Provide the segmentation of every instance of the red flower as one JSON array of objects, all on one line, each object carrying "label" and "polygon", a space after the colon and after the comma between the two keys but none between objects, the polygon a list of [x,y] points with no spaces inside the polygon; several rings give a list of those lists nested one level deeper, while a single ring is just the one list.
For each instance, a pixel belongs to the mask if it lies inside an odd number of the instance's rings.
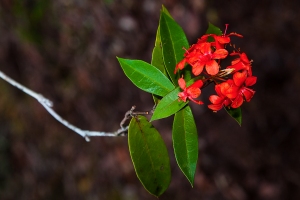
[{"label": "red flower", "polygon": [[197,104],[204,104],[202,103],[204,102],[195,100],[195,98],[198,98],[200,96],[201,92],[200,88],[204,85],[203,84],[202,80],[199,80],[195,82],[191,85],[187,87],[186,88],[186,83],[184,79],[182,78],[181,77],[178,81],[179,86],[183,91],[178,94],[179,100],[186,102],[187,98],[188,99],[192,101]]},{"label": "red flower", "polygon": [[230,36],[244,37],[242,35],[235,33],[231,33],[226,35],[227,30],[228,26],[228,24],[225,24],[226,27],[224,32],[221,36],[215,35],[211,35],[213,36],[215,41],[214,45],[216,48],[217,49],[223,49],[225,45],[226,44],[230,43]]},{"label": "red flower", "polygon": [[251,100],[255,93],[255,91],[251,89],[248,88],[248,86],[251,86],[255,84],[257,80],[257,77],[253,76],[251,76],[247,77],[247,71],[244,70],[243,72],[236,72],[233,76],[233,80],[236,86],[239,88],[237,92],[237,95],[233,101],[231,105],[232,108],[237,108],[241,106],[244,100],[245,100],[248,102]]},{"label": "red flower", "polygon": [[235,33],[231,33],[227,35],[222,35],[220,36],[216,35],[212,35],[213,39],[214,37],[215,42],[213,43],[217,50],[218,49],[223,49],[225,45],[226,44],[230,43],[230,36],[235,35],[233,36],[243,37],[242,35]]},{"label": "red flower", "polygon": [[218,111],[219,110],[224,106],[229,106],[233,108],[237,108],[241,106],[245,99],[248,103],[251,100],[255,93],[255,91],[247,87],[254,85],[256,83],[257,77],[253,76],[251,76],[247,77],[247,71],[245,70],[242,72],[236,72],[233,76],[233,81],[232,79],[228,79],[227,81],[222,83],[215,86],[215,89],[217,93],[217,95],[211,95],[209,98],[212,104],[207,106],[214,111]]},{"label": "red flower", "polygon": [[223,34],[221,35],[211,34],[207,34],[201,37],[202,38],[197,41],[199,42],[203,42],[207,41],[207,40],[209,36],[213,37],[215,41],[213,43],[212,41],[212,46],[213,46],[217,49],[224,49],[225,44],[231,43],[230,42],[230,36],[244,37],[242,35],[235,33],[231,33],[226,35],[227,29],[229,24],[225,24],[225,30]]},{"label": "red flower", "polygon": [[228,90],[232,87],[232,83],[229,82],[231,81],[227,81],[217,85],[215,85],[215,90],[217,94],[218,95],[211,95],[209,98],[209,99],[212,104],[207,107],[214,111],[217,111],[223,108],[223,106],[228,106],[233,102],[225,95],[227,90]]},{"label": "red flower", "polygon": [[232,53],[229,55],[239,55],[239,58],[234,59],[231,64],[232,65],[227,67],[227,68],[231,68],[235,69],[235,72],[242,70],[247,70],[249,76],[252,76],[252,72],[251,61],[250,62],[246,54],[244,53]]},{"label": "red flower", "polygon": [[228,55],[228,51],[224,49],[219,49],[213,52],[211,47],[211,43],[205,42],[201,43],[197,43],[196,45],[192,45],[189,50],[185,53],[185,58],[176,65],[175,72],[173,73],[177,73],[177,69],[183,69],[186,62],[192,66],[192,72],[194,75],[198,75],[203,71],[204,65],[207,73],[211,75],[216,75],[219,71],[219,66],[216,60],[214,59],[223,59]]}]

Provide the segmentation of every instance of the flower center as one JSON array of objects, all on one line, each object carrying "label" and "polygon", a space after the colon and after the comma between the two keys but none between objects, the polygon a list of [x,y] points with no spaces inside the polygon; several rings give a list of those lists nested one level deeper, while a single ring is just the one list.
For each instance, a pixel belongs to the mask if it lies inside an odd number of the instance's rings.
[{"label": "flower center", "polygon": [[206,53],[200,56],[200,60],[203,62],[207,62],[211,60],[212,58],[212,54],[210,53]]}]

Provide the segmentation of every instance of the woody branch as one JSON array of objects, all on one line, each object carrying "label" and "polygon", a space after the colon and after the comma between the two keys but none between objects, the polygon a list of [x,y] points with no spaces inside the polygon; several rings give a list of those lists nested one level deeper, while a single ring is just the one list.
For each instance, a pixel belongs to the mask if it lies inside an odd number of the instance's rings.
[{"label": "woody branch", "polygon": [[81,136],[86,139],[87,142],[90,141],[90,137],[101,136],[108,136],[113,137],[126,135],[126,134],[128,130],[128,126],[125,126],[126,121],[135,115],[140,114],[146,115],[150,113],[151,112],[134,112],[135,106],[133,106],[130,110],[126,112],[124,117],[120,124],[120,128],[114,132],[91,131],[87,130],[83,130],[73,125],[64,119],[53,110],[53,102],[46,98],[42,95],[33,91],[12,79],[1,71],[0,72],[0,78],[1,78],[15,87],[19,89],[25,93],[36,99],[48,112],[51,115],[58,121],[68,128],[75,132]]}]

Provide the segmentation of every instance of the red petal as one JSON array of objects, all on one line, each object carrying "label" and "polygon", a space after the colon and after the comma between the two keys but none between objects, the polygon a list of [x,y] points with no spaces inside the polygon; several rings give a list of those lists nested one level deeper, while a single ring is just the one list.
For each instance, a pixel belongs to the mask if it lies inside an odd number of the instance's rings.
[{"label": "red petal", "polygon": [[203,35],[200,39],[198,39],[197,43],[201,43],[206,42],[208,38],[210,35],[211,34],[205,34],[207,35]]},{"label": "red petal", "polygon": [[240,95],[238,95],[232,103],[231,106],[232,108],[236,108],[240,107],[243,103],[243,97]]},{"label": "red petal", "polygon": [[207,42],[203,42],[205,43],[201,43],[200,48],[201,53],[206,54],[211,54],[211,44]]},{"label": "red petal", "polygon": [[194,63],[198,61],[200,56],[203,55],[201,53],[197,52],[193,51],[195,52],[192,52],[186,56],[186,62],[187,62],[192,65]]},{"label": "red petal", "polygon": [[192,64],[192,73],[196,76],[200,74],[203,70],[204,64],[200,62],[196,62],[193,66]]},{"label": "red petal", "polygon": [[244,96],[246,101],[249,102],[251,100],[255,93],[255,91],[248,88],[244,88],[240,91],[242,92]]},{"label": "red petal", "polygon": [[201,92],[202,91],[198,88],[194,87],[189,87],[187,90],[188,97],[189,96],[193,98],[196,98],[200,96]]},{"label": "red petal", "polygon": [[219,43],[223,44],[226,44],[230,42],[230,38],[226,36],[216,36],[214,37],[216,41],[217,40]]},{"label": "red petal", "polygon": [[[239,60],[238,58],[239,62],[236,63],[232,65],[227,67],[228,68],[232,68],[236,70],[234,71],[238,71],[246,68],[247,67],[243,64],[245,63],[240,62],[240,58]],[[234,62],[233,60],[232,63]]]},{"label": "red petal", "polygon": [[189,99],[195,103],[200,105],[204,103],[201,101],[194,100],[193,98],[189,97]]},{"label": "red petal", "polygon": [[220,97],[223,96],[225,95],[221,92],[221,84],[217,84],[219,85],[215,85],[215,90],[219,97],[220,95]]},{"label": "red petal", "polygon": [[221,104],[223,100],[224,99],[216,95],[211,95],[209,98],[210,102],[213,104]]},{"label": "red petal", "polygon": [[197,81],[193,83],[190,87],[192,87],[201,88],[203,85],[203,81],[201,80],[197,80]]},{"label": "red petal", "polygon": [[224,49],[217,49],[213,54],[213,59],[223,59],[228,55],[228,51]]},{"label": "red petal", "polygon": [[226,92],[231,86],[232,84],[233,86],[233,81],[231,79],[227,80],[227,81],[220,84],[219,83],[220,92],[222,95],[226,94]]},{"label": "red petal", "polygon": [[186,61],[185,57],[184,59],[177,64],[175,68],[174,74],[176,74],[178,69],[182,70],[184,68]]},{"label": "red petal", "polygon": [[186,88],[186,83],[184,79],[183,78],[179,78],[178,80],[178,84],[181,89],[185,90]]},{"label": "red petal", "polygon": [[230,99],[226,98],[223,103],[223,104],[225,107],[229,106],[232,102]]},{"label": "red petal", "polygon": [[248,65],[246,69],[248,73],[248,76],[252,76],[252,69],[251,65]]},{"label": "red petal", "polygon": [[178,95],[179,99],[185,102],[186,102],[187,96],[185,92],[180,92]]},{"label": "red petal", "polygon": [[185,90],[186,86],[185,80],[183,78],[179,78],[181,79],[178,79],[178,84],[181,89]]},{"label": "red petal", "polygon": [[233,76],[233,80],[236,86],[240,87],[245,81],[247,77],[247,72],[245,71],[241,72],[236,72]]},{"label": "red petal", "polygon": [[[234,65],[241,61],[240,58],[238,58],[234,59],[231,63],[231,65]],[[231,55],[231,54],[230,53],[230,55]]]},{"label": "red petal", "polygon": [[245,81],[245,85],[247,86],[251,86],[255,84],[257,80],[257,77],[253,76],[249,76],[251,77],[247,77],[247,79]]},{"label": "red petal", "polygon": [[221,104],[216,104],[218,105],[210,104],[212,105],[208,105],[208,108],[214,111],[220,111],[218,110],[222,109],[223,105]]},{"label": "red petal", "polygon": [[246,54],[245,53],[241,53],[243,54],[240,54],[240,57],[243,63],[244,62],[245,64],[249,64],[247,65],[251,64]]},{"label": "red petal", "polygon": [[219,71],[219,67],[218,63],[214,60],[210,60],[212,61],[208,61],[206,64],[206,70],[208,74],[212,75],[216,75]]},{"label": "red petal", "polygon": [[226,85],[225,83],[223,88],[221,88],[222,93],[226,95],[228,98],[232,99],[236,98],[236,95],[237,97],[239,91],[239,87],[238,87],[234,85],[232,80],[228,79],[230,80],[227,80],[227,84]]}]

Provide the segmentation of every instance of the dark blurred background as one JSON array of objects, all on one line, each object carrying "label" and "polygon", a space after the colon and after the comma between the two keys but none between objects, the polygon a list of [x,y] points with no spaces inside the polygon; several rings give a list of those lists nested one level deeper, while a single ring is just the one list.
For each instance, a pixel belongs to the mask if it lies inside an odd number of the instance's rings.
[{"label": "dark blurred background", "polygon": [[[234,39],[235,43],[253,59],[253,73],[259,78],[254,88],[257,92],[251,102],[243,105],[243,123],[241,127],[223,111],[214,114],[204,106],[196,106],[192,105],[199,133],[199,160],[193,189],[178,168],[173,155],[171,137],[172,118],[162,120],[155,123],[167,144],[172,166],[172,180],[170,186],[160,199],[246,200],[259,199],[265,200],[300,199],[300,125],[299,121],[300,79],[300,39],[300,8],[298,1],[279,0],[249,1],[188,0],[184,1],[172,0],[155,1],[151,0],[107,0],[103,1],[57,0],[0,0],[0,70],[19,82],[54,101],[54,109],[69,122],[83,129],[103,131],[116,131],[124,114],[134,104],[139,111],[152,109],[153,104],[151,95],[139,90],[126,78],[116,60],[116,56],[150,61],[156,33],[161,5],[164,4],[178,23],[183,27],[191,44],[205,32],[209,21],[223,29],[225,23],[230,23],[229,32],[233,31],[244,35],[244,39]],[[126,137],[111,138],[97,137],[88,142],[53,119],[36,100],[0,79],[0,199],[89,199],[119,199],[123,200],[140,199],[156,199],[146,192],[136,177],[129,155]]]}]

